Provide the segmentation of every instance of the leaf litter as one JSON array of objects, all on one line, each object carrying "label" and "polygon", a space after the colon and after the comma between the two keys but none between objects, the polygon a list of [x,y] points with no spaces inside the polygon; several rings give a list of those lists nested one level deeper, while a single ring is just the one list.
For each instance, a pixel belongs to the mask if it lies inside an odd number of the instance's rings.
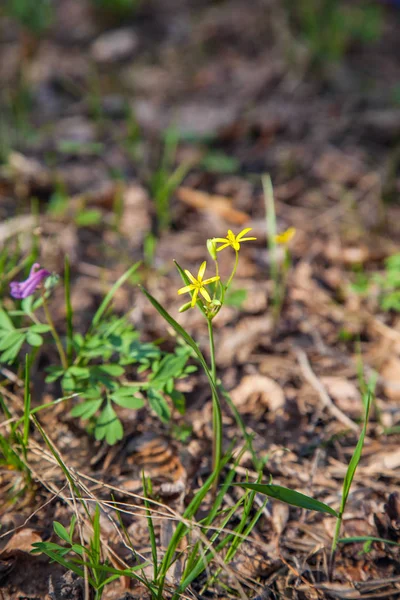
[{"label": "leaf litter", "polygon": [[[249,11],[241,0],[230,3],[211,3],[194,13],[183,0],[174,8],[154,0],[128,28],[107,26],[91,12],[61,0],[53,35],[38,47],[27,67],[35,102],[30,118],[40,136],[19,144],[0,171],[0,245],[19,235],[26,253],[35,240],[23,232],[34,232],[47,267],[62,273],[65,252],[71,258],[73,301],[78,325],[84,330],[103,297],[126,268],[141,257],[147,235],[158,235],[153,262],[159,273],[145,265],[146,287],[176,315],[180,280],[173,271],[172,258],[194,270],[201,259],[204,240],[233,227],[251,226],[259,240],[245,251],[237,282],[248,293],[240,308],[232,304],[216,323],[218,363],[221,377],[254,440],[254,448],[265,461],[264,479],[315,497],[338,510],[342,483],[361,428],[362,407],[359,386],[358,351],[363,357],[365,373],[378,372],[377,395],[361,461],[348,500],[341,536],[379,538],[399,543],[398,360],[399,319],[395,311],[383,312],[375,298],[357,295],[351,287],[359,270],[374,274],[400,245],[399,208],[396,202],[384,204],[381,196],[400,192],[398,162],[392,147],[398,118],[386,99],[367,95],[363,108],[357,79],[323,81],[297,72],[283,57],[281,42],[273,33],[281,14],[275,2],[268,3],[271,19],[263,19],[265,4],[260,1]],[[143,501],[142,470],[152,481],[159,504],[152,509],[157,540],[165,548],[194,490],[206,478],[210,468],[211,403],[203,375],[196,373],[186,382],[187,415],[176,417],[175,426],[193,425],[184,441],[148,412],[117,409],[127,431],[122,442],[111,448],[92,439],[62,404],[42,413],[39,420],[62,455],[81,491],[102,507],[101,532],[113,561],[128,561],[131,554],[115,511],[116,505],[138,555],[150,556],[150,544]],[[335,581],[328,581],[326,552],[333,534],[333,518],[268,501],[253,531],[211,589],[202,593],[204,578],[192,584],[192,597],[237,597],[241,585],[252,598],[394,598],[400,596],[399,548],[375,540],[366,552],[362,541],[342,546],[336,560]],[[74,508],[60,470],[40,438],[33,435],[27,458],[36,482],[26,500],[7,501],[16,474],[0,467],[0,492],[3,505],[0,574],[1,594],[5,597],[64,597],[67,587],[74,598],[82,598],[81,583],[41,557],[28,554],[31,543],[50,537],[53,520],[67,524]],[[274,182],[279,231],[294,225],[298,232],[293,244],[293,266],[281,319],[277,324],[270,317],[271,287],[260,177],[269,170]],[[183,184],[172,193],[172,228],[159,233],[148,179],[162,153],[162,131],[171,122],[180,130],[182,148],[197,158]],[[120,313],[131,311],[130,318],[146,339],[173,345],[176,339],[133,285],[123,287],[116,296],[115,309]],[[387,91],[400,72],[395,37],[388,22],[387,35],[371,56],[371,48],[356,48],[346,65],[350,74],[367,61],[377,84]],[[239,171],[233,174],[204,169],[200,158],[207,153],[210,134],[216,146],[237,162]],[[57,387],[45,389],[41,369],[53,361],[48,348],[42,347],[38,371],[33,374],[34,402],[58,398]],[[11,407],[13,418],[20,415],[24,388],[18,380],[1,390]],[[124,580],[113,583],[103,597],[117,600],[147,596],[139,587],[127,591]],[[181,321],[203,346],[207,335],[201,320],[184,313]],[[236,469],[239,476],[256,478],[249,451],[244,453]],[[225,444],[237,439],[238,430],[228,410],[224,411]],[[0,70],[4,86],[12,89],[17,74],[12,61]],[[141,135],[131,139],[123,117],[132,109]],[[38,197],[41,218],[37,221],[25,211],[29,197]],[[243,492],[235,486],[227,490],[224,502],[228,510]],[[66,318],[56,297],[53,312],[62,332]],[[17,29],[2,44],[5,53],[15,52]],[[98,216],[91,223],[78,220],[93,208]],[[80,38],[67,60],[64,44]],[[169,575],[171,590],[179,573],[179,563]],[[95,78],[88,52],[99,62]],[[101,89],[98,108],[93,98],[96,84]],[[115,173],[123,174],[124,181],[114,181]],[[175,21],[176,10],[181,16],[179,28]],[[46,164],[51,153],[55,164]]]}]

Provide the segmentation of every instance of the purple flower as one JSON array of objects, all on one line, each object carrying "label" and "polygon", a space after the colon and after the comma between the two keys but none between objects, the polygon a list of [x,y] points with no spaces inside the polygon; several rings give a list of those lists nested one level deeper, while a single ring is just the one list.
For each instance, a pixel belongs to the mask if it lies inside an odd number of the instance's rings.
[{"label": "purple flower", "polygon": [[33,294],[39,286],[43,280],[50,275],[50,272],[45,269],[40,268],[40,263],[34,263],[31,268],[29,276],[25,281],[21,282],[14,282],[16,281],[10,283],[10,290],[11,296],[17,299],[23,299]]}]

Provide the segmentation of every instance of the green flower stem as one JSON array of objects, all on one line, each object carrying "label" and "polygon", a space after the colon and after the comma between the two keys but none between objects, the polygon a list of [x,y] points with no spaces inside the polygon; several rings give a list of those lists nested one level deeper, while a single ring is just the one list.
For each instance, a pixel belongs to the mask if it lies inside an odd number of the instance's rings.
[{"label": "green flower stem", "polygon": [[42,293],[43,306],[46,318],[55,342],[60,358],[64,370],[68,370],[68,363],[66,355],[59,336],[56,329],[52,318],[49,309],[46,297],[45,298],[45,293]]},{"label": "green flower stem", "polygon": [[233,269],[228,281],[224,287],[225,287],[225,291],[228,289],[236,272],[238,264],[239,257],[239,253],[238,250],[235,250],[235,261]]},{"label": "green flower stem", "polygon": [[[220,465],[222,450],[222,418],[220,402],[218,395],[214,389],[212,389],[213,415],[213,473],[218,473],[220,469]],[[210,348],[211,364],[211,369],[210,373],[216,389],[217,386],[216,377],[215,349],[212,318],[207,318]],[[217,476],[213,484],[215,490],[218,483],[218,479]]]}]

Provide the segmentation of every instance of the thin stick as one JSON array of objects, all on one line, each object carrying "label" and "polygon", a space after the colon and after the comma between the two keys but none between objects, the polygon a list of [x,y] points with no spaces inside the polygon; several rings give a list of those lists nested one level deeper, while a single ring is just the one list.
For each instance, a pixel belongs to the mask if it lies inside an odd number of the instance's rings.
[{"label": "thin stick", "polygon": [[307,356],[305,352],[297,348],[295,352],[304,377],[318,394],[323,404],[337,420],[344,424],[345,426],[358,433],[360,432],[359,426],[339,409],[332,401],[324,386],[312,370]]}]

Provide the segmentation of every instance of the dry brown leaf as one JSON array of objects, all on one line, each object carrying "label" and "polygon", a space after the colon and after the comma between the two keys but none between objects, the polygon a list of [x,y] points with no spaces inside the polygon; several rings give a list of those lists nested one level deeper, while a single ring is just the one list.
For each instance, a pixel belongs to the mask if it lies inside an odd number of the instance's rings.
[{"label": "dry brown leaf", "polygon": [[250,217],[247,214],[232,207],[232,200],[226,197],[218,195],[210,195],[208,193],[182,186],[176,192],[178,199],[193,208],[215,214],[231,223],[238,225],[242,225],[249,221]]},{"label": "dry brown leaf", "polygon": [[362,413],[362,405],[361,394],[354,383],[345,379],[345,378],[333,376],[324,376],[320,378],[329,395],[343,412],[353,417],[358,416]]},{"label": "dry brown leaf", "polygon": [[32,544],[40,541],[41,543],[42,539],[38,532],[30,528],[24,528],[17,531],[8,542],[1,552],[0,555],[1,557],[7,556],[17,551],[21,552],[30,553],[32,549]]},{"label": "dry brown leaf", "polygon": [[400,358],[396,356],[392,356],[386,363],[383,367],[381,371],[381,375],[383,379],[383,385],[385,393],[390,400],[400,400]]},{"label": "dry brown leaf", "polygon": [[261,375],[250,375],[243,378],[239,385],[231,392],[232,399],[236,407],[243,413],[259,414],[267,409],[271,411],[275,412],[284,406],[285,402],[285,397],[282,388],[271,378]]}]

